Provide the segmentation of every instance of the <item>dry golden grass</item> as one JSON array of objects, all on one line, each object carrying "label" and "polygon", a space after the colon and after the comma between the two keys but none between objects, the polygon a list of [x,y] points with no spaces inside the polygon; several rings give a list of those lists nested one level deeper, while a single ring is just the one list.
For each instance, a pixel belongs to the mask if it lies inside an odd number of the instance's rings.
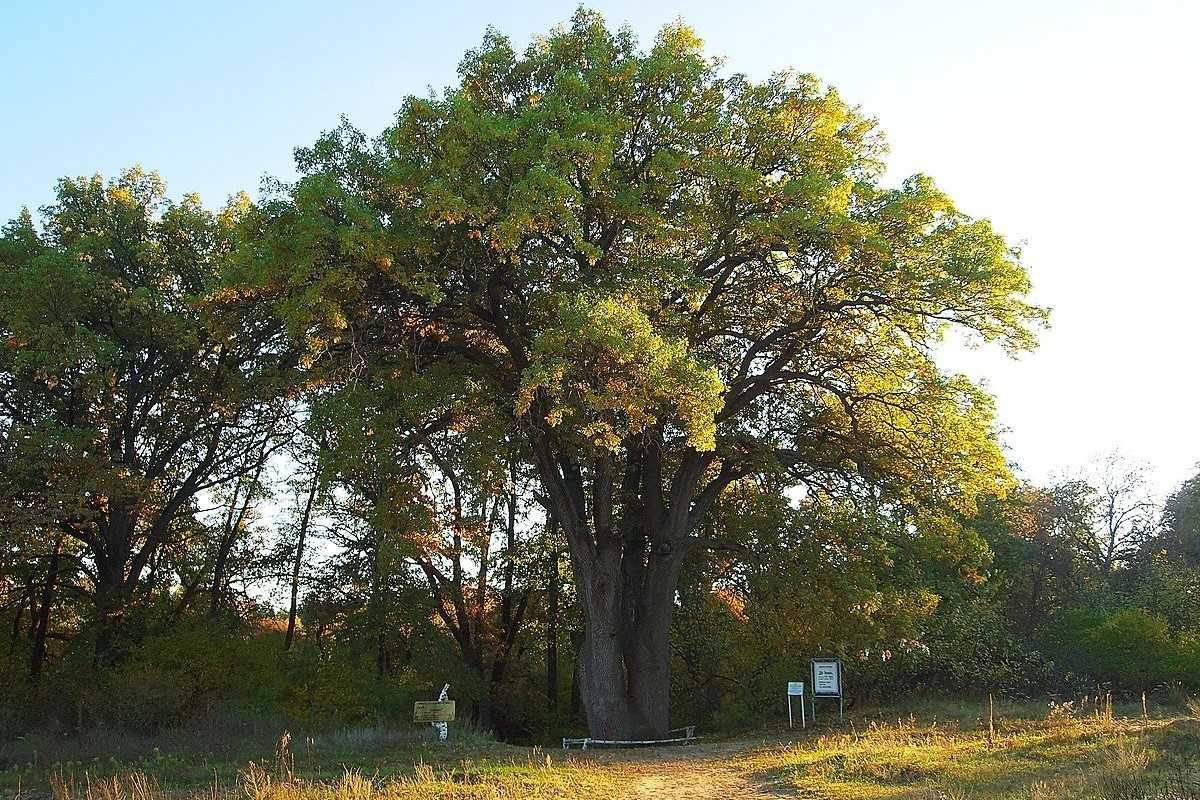
[{"label": "dry golden grass", "polygon": [[1200,765],[1200,725],[1179,716],[1154,719],[1124,718],[1058,712],[1038,719],[1026,713],[998,719],[994,737],[980,720],[961,717],[858,720],[849,731],[826,734],[811,740],[747,755],[741,768],[773,779],[802,797],[865,800],[924,800],[968,798],[1012,798],[1048,800],[1157,800],[1161,798],[1200,799],[1200,786],[1194,796],[1179,789],[1193,777],[1188,774],[1190,764]]},{"label": "dry golden grass", "polygon": [[143,772],[134,772],[98,779],[69,780],[58,777],[51,780],[51,797],[55,800],[172,800],[181,796],[198,800],[371,800],[429,800],[433,798],[495,800],[616,796],[619,789],[615,778],[598,769],[576,764],[560,765],[549,762],[542,766],[529,765],[502,770],[475,771],[469,763],[454,771],[437,771],[427,765],[417,765],[412,776],[381,780],[348,769],[338,779],[326,782],[274,775],[256,764],[251,764],[242,772],[235,786],[213,786],[188,790],[163,790]]},{"label": "dry golden grass", "polygon": [[508,747],[475,740],[472,756],[432,764],[397,746],[390,761],[371,750],[375,772],[342,762],[337,770],[317,768],[292,754],[290,737],[281,737],[272,755],[242,765],[235,778],[203,785],[163,787],[154,774],[136,769],[97,777],[86,771],[80,776],[59,769],[41,792],[21,792],[21,800],[50,797],[54,800],[399,800],[550,800],[577,800],[581,798],[790,798],[871,800],[1200,800],[1200,722],[1177,715],[1151,719],[1078,713],[1072,709],[1009,708],[998,717],[993,733],[970,707],[943,706],[920,715],[858,715],[843,726],[804,733],[782,731],[734,741],[712,741],[687,748],[577,753]]}]

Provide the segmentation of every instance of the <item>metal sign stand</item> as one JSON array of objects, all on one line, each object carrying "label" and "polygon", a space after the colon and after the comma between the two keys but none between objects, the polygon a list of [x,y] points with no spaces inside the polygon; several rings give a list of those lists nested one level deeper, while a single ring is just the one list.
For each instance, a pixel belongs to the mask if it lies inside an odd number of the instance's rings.
[{"label": "metal sign stand", "polygon": [[816,698],[839,699],[839,720],[844,719],[844,702],[842,672],[842,665],[840,659],[834,658],[815,658],[811,660],[812,680],[812,715],[815,722],[816,716]]},{"label": "metal sign stand", "polygon": [[802,728],[806,728],[805,697],[804,682],[788,682],[787,698],[789,725],[789,729],[794,727],[793,720],[792,697],[798,697],[799,699],[802,724]]}]

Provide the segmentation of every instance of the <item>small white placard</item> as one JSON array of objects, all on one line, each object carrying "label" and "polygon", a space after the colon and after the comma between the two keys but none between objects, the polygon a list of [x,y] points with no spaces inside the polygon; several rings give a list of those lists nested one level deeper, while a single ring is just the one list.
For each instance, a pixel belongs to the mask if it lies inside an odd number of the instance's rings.
[{"label": "small white placard", "polygon": [[789,696],[804,696],[804,682],[789,682],[787,687]]}]

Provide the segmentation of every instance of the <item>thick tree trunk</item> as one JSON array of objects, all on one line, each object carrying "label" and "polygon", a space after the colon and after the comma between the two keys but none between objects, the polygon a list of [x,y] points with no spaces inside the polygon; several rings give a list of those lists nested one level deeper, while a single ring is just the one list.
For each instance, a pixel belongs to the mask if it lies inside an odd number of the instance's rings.
[{"label": "thick tree trunk", "polygon": [[678,582],[678,567],[676,558],[663,563],[651,566],[637,606],[638,614],[626,653],[630,702],[637,717],[643,720],[654,737],[665,737],[670,727],[669,631],[674,609],[674,597]]},{"label": "thick tree trunk", "polygon": [[594,738],[614,740],[632,739],[644,726],[634,721],[630,707],[623,651],[620,640],[621,626],[619,598],[611,596],[617,592],[611,591],[606,594],[602,592],[593,592],[597,596],[585,601],[585,634],[579,662],[580,693],[589,732]]},{"label": "thick tree trunk", "polygon": [[672,563],[648,569],[642,591],[621,584],[614,565],[597,571],[596,579],[581,590],[585,620],[585,633],[580,662],[580,690],[589,730],[594,738],[629,740],[665,737],[670,726],[668,634],[678,571]]},{"label": "thick tree trunk", "polygon": [[584,642],[579,654],[579,683],[589,731],[595,739],[635,740],[665,737],[670,726],[669,630],[682,561],[692,543],[689,532],[736,473],[722,467],[702,489],[698,488],[713,457],[697,451],[687,452],[669,479],[663,473],[662,430],[650,430],[625,440],[622,459],[600,454],[584,468],[573,460],[570,450],[557,451],[549,427],[532,429],[530,442],[547,500],[547,508],[566,534],[585,627]]},{"label": "thick tree trunk", "polygon": [[622,643],[626,677],[625,691],[629,708],[627,712],[631,727],[626,738],[666,738],[670,727],[669,630],[672,618],[679,571],[679,558],[668,554],[658,560],[652,556],[640,575],[641,581],[638,585],[625,585],[625,611],[620,621],[622,631],[618,638]]},{"label": "thick tree trunk", "polygon": [[110,667],[120,662],[129,651],[129,638],[125,616],[127,608],[121,591],[105,588],[102,593],[97,595],[97,626],[94,649],[93,664],[98,667]]},{"label": "thick tree trunk", "polygon": [[618,552],[601,550],[586,572],[577,568],[576,574],[589,574],[591,579],[578,582],[586,632],[578,663],[580,693],[590,733],[594,738],[636,740],[666,737],[670,727],[669,633],[683,552],[664,546],[658,554],[648,554],[645,560],[632,541],[626,541],[624,565],[617,564]]},{"label": "thick tree trunk", "polygon": [[123,568],[125,561],[120,559],[98,558],[96,563],[97,581],[95,596],[97,625],[94,648],[93,663],[98,667],[112,666],[120,662],[127,653],[130,646],[128,624],[126,613],[128,605],[126,594],[126,581]]},{"label": "thick tree trunk", "polygon": [[133,636],[127,616],[134,588],[140,583],[142,570],[156,546],[155,542],[148,541],[139,553],[134,553],[133,540],[139,517],[137,510],[126,503],[113,501],[106,519],[102,519],[98,527],[101,547],[95,554],[96,583],[95,594],[97,625],[93,663],[99,667],[112,666],[123,660],[131,649]]}]

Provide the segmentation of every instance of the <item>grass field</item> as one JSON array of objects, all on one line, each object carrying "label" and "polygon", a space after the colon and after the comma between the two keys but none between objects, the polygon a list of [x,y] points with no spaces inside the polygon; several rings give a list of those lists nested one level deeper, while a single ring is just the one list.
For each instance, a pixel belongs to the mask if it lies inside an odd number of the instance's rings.
[{"label": "grass field", "polygon": [[708,739],[687,748],[585,752],[512,747],[463,730],[447,746],[430,740],[424,730],[351,730],[297,738],[266,730],[175,732],[150,740],[99,734],[61,742],[33,737],[0,745],[0,794],[25,800],[165,800],[169,798],[247,798],[251,800],[413,800],[431,798],[655,798],[770,798],[774,797],[938,800],[1017,798],[1028,800],[1200,800],[1200,720],[1159,709],[1143,720],[1140,708],[1118,708],[1113,716],[1067,707],[999,705],[991,732],[981,709],[959,703],[924,703],[913,708],[860,711],[842,723],[795,733],[775,728],[730,739]]}]

